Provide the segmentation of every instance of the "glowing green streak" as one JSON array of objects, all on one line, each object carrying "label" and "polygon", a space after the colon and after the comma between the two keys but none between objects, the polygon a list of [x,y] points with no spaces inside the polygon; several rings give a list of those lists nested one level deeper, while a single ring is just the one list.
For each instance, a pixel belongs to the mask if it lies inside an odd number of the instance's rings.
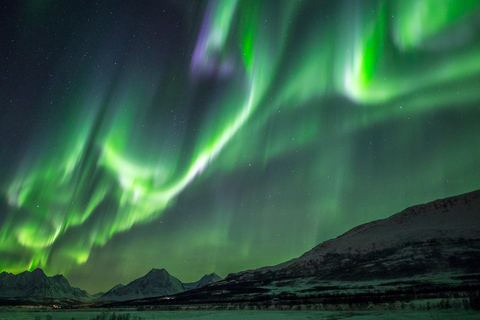
[{"label": "glowing green streak", "polygon": [[224,47],[232,22],[232,17],[235,11],[237,4],[237,0],[223,0],[216,3],[217,9],[214,16],[212,26],[212,33],[210,33],[208,43],[212,45],[216,49],[220,49]]},{"label": "glowing green streak", "polygon": [[254,51],[256,47],[258,26],[257,27],[258,19],[258,8],[253,9],[248,6],[242,6],[244,19],[243,24],[243,28],[240,29],[240,38],[244,40],[241,43],[242,55],[246,68],[247,73],[250,74],[253,72],[255,54]]},{"label": "glowing green streak", "polygon": [[[419,49],[424,40],[436,42],[451,25],[466,18],[479,4],[470,0],[463,6],[449,0],[444,7],[427,0],[423,2],[380,2],[372,14],[360,14],[354,19],[342,19],[317,29],[319,34],[306,34],[302,46],[293,49],[301,54],[288,65],[291,69],[288,75],[282,74],[290,31],[289,23],[299,4],[289,1],[279,18],[277,12],[269,15],[266,6],[256,1],[239,4],[240,23],[233,39],[239,42],[234,48],[240,56],[245,70],[235,70],[246,79],[241,90],[233,89],[217,100],[221,110],[210,123],[205,124],[196,140],[193,154],[183,170],[177,164],[179,155],[173,156],[173,151],[156,150],[160,162],[151,164],[134,153],[136,141],[132,137],[137,110],[149,104],[154,93],[138,89],[149,83],[139,78],[130,85],[120,86],[104,111],[105,98],[77,103],[94,110],[71,122],[77,125],[69,129],[66,146],[52,155],[37,156],[44,161],[23,167],[7,190],[8,203],[12,211],[0,232],[0,252],[19,254],[21,261],[5,266],[10,269],[34,268],[47,265],[53,244],[66,242],[59,250],[76,263],[86,263],[93,247],[104,244],[116,234],[129,229],[136,224],[143,223],[159,218],[167,207],[222,154],[227,153],[224,167],[232,171],[238,164],[238,154],[256,144],[254,157],[262,159],[265,166],[275,157],[298,146],[302,146],[326,134],[321,126],[322,117],[317,114],[307,116],[300,129],[288,129],[286,135],[293,132],[296,139],[282,137],[278,144],[269,144],[264,148],[255,136],[261,134],[276,109],[281,107],[292,115],[309,100],[330,95],[346,96],[360,107],[370,105],[367,119],[347,118],[339,124],[338,133],[341,137],[376,123],[406,114],[417,115],[443,104],[471,102],[480,97],[478,87],[473,80],[480,75],[479,44],[473,44],[450,54],[448,58],[429,53],[420,57],[428,61],[418,69],[411,70],[409,51]],[[227,46],[238,1],[214,1],[210,30],[205,39],[205,53],[228,57],[231,53]],[[341,194],[352,178],[345,168],[352,164],[352,152],[347,149],[335,153],[334,161],[324,161],[316,169],[319,176],[337,165],[338,158],[344,165],[331,174],[336,178],[332,189],[324,192],[330,196],[317,205],[331,217],[339,211]],[[217,232],[199,241],[201,246],[229,240],[225,232]],[[252,138],[245,149],[226,146],[245,137]],[[249,243],[242,243],[240,252],[245,256],[252,251]],[[407,3],[415,7],[415,16],[411,19]],[[241,98],[230,98],[229,94],[239,90]],[[89,232],[75,233],[83,223]],[[431,169],[427,175],[433,182],[436,173]],[[403,109],[395,105],[401,97]],[[246,133],[240,130],[251,123]],[[335,41],[344,37],[352,41]],[[262,25],[279,21],[278,25]],[[392,62],[400,66],[391,69]],[[395,19],[390,22],[391,10]],[[394,31],[393,42],[389,32]],[[101,109],[107,115],[99,116]],[[342,28],[334,28],[337,22]],[[318,110],[324,106],[318,102]]]},{"label": "glowing green streak", "polygon": [[[354,48],[353,63],[348,63],[348,58],[345,65],[343,87],[338,90],[354,100],[365,104],[377,104],[391,101],[399,97],[419,92],[443,85],[447,85],[457,80],[480,73],[480,62],[478,58],[479,46],[475,46],[457,53],[455,58],[450,57],[446,59],[438,58],[430,54],[425,57],[428,61],[423,69],[417,70],[411,70],[415,76],[410,72],[405,72],[405,69],[410,68],[408,60],[413,58],[408,55],[403,56],[398,53],[392,56],[391,49],[386,56],[384,43],[388,43],[385,25],[388,17],[384,6],[380,6],[375,12],[380,12],[376,18],[366,20],[362,17],[366,26],[359,25],[358,29],[362,34],[356,37],[356,44]],[[451,19],[456,19],[460,14],[465,15],[472,9],[472,1],[460,9],[458,2],[449,2],[446,9],[436,3],[426,1],[418,2],[425,11],[431,10],[434,12],[447,10],[450,14],[448,7],[452,6],[456,8],[453,13]],[[455,99],[456,91],[451,91],[447,93],[443,92],[439,95],[428,95],[427,101],[416,111],[423,111],[427,107],[434,107],[445,101],[445,95],[449,95],[450,99]],[[474,94],[473,83],[468,83],[466,88],[469,93],[463,95],[463,99],[472,100],[479,98],[480,93]],[[433,35],[433,30],[440,33],[447,23],[446,19],[440,19],[437,26],[428,34]],[[426,14],[421,16],[425,24],[430,24],[431,14]],[[399,17],[407,16],[411,7],[405,6],[406,12]],[[392,72],[390,64],[397,64],[396,72]],[[400,6],[405,2],[396,2]],[[431,9],[440,7],[444,9]],[[414,100],[418,100],[417,95]]]},{"label": "glowing green streak", "polygon": [[360,90],[364,90],[369,87],[376,71],[377,71],[377,65],[381,60],[383,51],[385,32],[384,24],[382,22],[386,17],[384,5],[378,10],[378,17],[372,21],[367,21],[368,25],[366,26],[360,26],[360,28],[363,32],[362,36],[357,39],[358,43],[358,48],[354,48],[355,52],[353,70],[354,77],[359,80],[355,81]]},{"label": "glowing green streak", "polygon": [[392,4],[394,8],[393,12],[396,22],[394,26],[396,43],[404,50],[411,50],[421,47],[426,42],[433,39],[449,27],[467,17],[473,12],[478,9],[480,5],[478,1],[474,0],[466,0],[462,1],[450,0],[445,0],[440,3],[434,0],[414,1],[416,0],[407,0],[403,1],[393,1]]},{"label": "glowing green streak", "polygon": [[[125,141],[119,142],[114,138],[108,138],[116,135],[112,131],[104,144],[99,164],[106,167],[116,177],[121,188],[120,201],[120,207],[111,226],[96,236],[92,244],[102,244],[114,234],[131,228],[134,224],[149,221],[158,217],[171,201],[191,183],[196,176],[200,175],[223,148],[248,119],[253,109],[253,97],[255,97],[255,87],[252,83],[249,97],[239,113],[231,122],[227,123],[221,131],[216,134],[212,142],[203,149],[194,159],[189,169],[184,176],[171,184],[158,186],[152,185],[152,179],[156,176],[164,174],[155,169],[142,168],[125,159],[117,150],[124,145]],[[77,262],[85,262],[87,253],[78,254]],[[222,14],[222,9],[216,14]]]},{"label": "glowing green streak", "polygon": [[[142,169],[138,166],[132,164],[115,151],[116,147],[111,147],[108,139],[104,145],[100,164],[104,166],[116,176],[122,189],[120,197],[120,207],[115,220],[109,231],[109,238],[115,233],[123,231],[138,223],[145,222],[158,217],[163,209],[189,185],[196,177],[202,173],[247,121],[260,102],[273,74],[275,63],[282,53],[277,51],[277,58],[273,59],[268,43],[264,43],[258,48],[252,49],[248,56],[255,55],[255,59],[249,59],[256,64],[246,68],[251,69],[250,84],[248,99],[240,108],[240,110],[232,120],[224,122],[223,128],[211,134],[205,141],[211,141],[197,153],[184,176],[180,178],[175,182],[157,187],[152,186],[150,182],[155,169]],[[251,35],[248,30],[245,35],[247,43]],[[224,11],[220,10],[216,13],[221,15]],[[250,24],[245,27],[250,29]]]}]

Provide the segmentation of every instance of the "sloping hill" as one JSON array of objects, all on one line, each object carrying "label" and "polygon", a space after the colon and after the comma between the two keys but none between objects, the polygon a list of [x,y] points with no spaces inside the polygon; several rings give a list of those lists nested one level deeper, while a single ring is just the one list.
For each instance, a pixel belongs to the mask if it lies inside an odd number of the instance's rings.
[{"label": "sloping hill", "polygon": [[278,265],[229,275],[226,280],[261,278],[270,279],[293,278],[309,276],[315,276],[323,279],[360,280],[403,277],[433,272],[474,272],[480,269],[480,190],[465,194],[411,207],[404,210],[385,219],[373,221],[356,227],[336,238],[323,242],[300,257]]},{"label": "sloping hill", "polygon": [[257,307],[279,304],[288,305],[296,304],[381,303],[385,302],[408,301],[415,299],[450,298],[454,296],[475,297],[480,289],[480,190],[465,194],[411,207],[388,218],[367,223],[354,228],[339,237],[324,242],[297,258],[275,266],[259,268],[228,275],[225,279],[196,290],[182,293],[168,300],[155,299],[140,303],[165,305],[178,304],[212,304],[216,305],[247,304]]}]

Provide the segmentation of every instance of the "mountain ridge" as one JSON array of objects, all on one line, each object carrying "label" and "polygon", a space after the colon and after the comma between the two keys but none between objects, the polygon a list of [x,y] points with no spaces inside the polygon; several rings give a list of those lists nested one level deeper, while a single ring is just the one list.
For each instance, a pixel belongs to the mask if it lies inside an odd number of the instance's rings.
[{"label": "mountain ridge", "polygon": [[[449,280],[441,285],[440,290],[475,288],[480,287],[480,196],[480,190],[409,207],[387,218],[365,223],[353,228],[339,236],[321,243],[298,257],[280,264],[230,274],[222,280],[215,274],[206,275],[194,283],[182,283],[163,269],[152,269],[144,276],[134,280],[125,286],[116,285],[96,301],[129,304],[142,303],[165,304],[170,303],[174,300],[186,303],[210,303],[213,296],[217,301],[233,301],[257,299],[289,298],[303,292],[319,297],[324,293],[325,283],[338,282],[356,292],[355,283],[381,280],[390,283],[404,283],[407,294],[416,288],[431,287],[434,293],[437,287],[429,280],[445,274]],[[32,274],[31,278],[45,279],[45,274],[39,269],[21,274]],[[3,289],[2,283],[9,273],[1,272],[0,277],[0,297]],[[57,283],[65,283],[66,279],[60,275],[50,277]],[[382,291],[374,288],[366,290],[368,296]],[[338,293],[334,289],[326,301]],[[417,280],[418,275],[424,278],[424,283]],[[167,300],[159,296],[174,296]],[[392,290],[398,290],[392,285],[388,284]]]},{"label": "mountain ridge", "polygon": [[179,280],[171,275],[164,269],[159,269],[153,268],[144,276],[134,280],[124,286],[117,285],[102,296],[99,300],[117,301],[160,296],[171,295],[185,291],[183,283]]},{"label": "mountain ridge", "polygon": [[[240,278],[251,278],[254,273],[258,276],[262,274],[276,274],[276,277],[290,277],[312,275],[325,271],[324,264],[331,264],[330,260],[326,259],[327,254],[331,260],[332,255],[342,256],[342,260],[350,259],[343,264],[351,264],[353,258],[361,257],[376,252],[387,251],[411,243],[416,243],[421,247],[422,243],[439,240],[443,242],[452,242],[448,246],[453,246],[457,242],[480,240],[480,190],[438,200],[409,207],[389,217],[365,223],[351,229],[335,238],[323,242],[298,257],[276,265],[263,267],[257,269],[244,271],[228,275],[225,280]],[[425,244],[423,248],[417,248],[413,251],[428,251],[432,246]]]},{"label": "mountain ridge", "polygon": [[204,276],[198,281],[190,283],[183,283],[175,277],[169,274],[164,268],[160,269],[153,268],[144,276],[136,279],[124,286],[120,284],[115,286],[96,300],[103,301],[121,301],[171,295],[199,288],[223,279],[216,274],[212,273]]},{"label": "mountain ridge", "polygon": [[180,280],[172,276],[164,269],[153,268],[144,276],[133,280],[126,285],[119,284],[104,293],[90,294],[79,288],[71,287],[67,279],[62,275],[47,276],[41,268],[37,268],[32,271],[24,271],[18,274],[15,274],[4,271],[0,273],[0,300],[7,304],[17,301],[22,301],[28,304],[40,300],[64,300],[71,304],[75,304],[74,301],[89,302],[121,301],[169,295],[199,288],[221,279],[218,275],[214,273],[204,275],[201,279],[196,282],[188,283],[183,284]]},{"label": "mountain ridge", "polygon": [[296,258],[279,264],[230,274],[224,279],[199,289],[180,293],[168,300],[155,298],[147,301],[127,301],[122,306],[155,305],[169,311],[173,306],[192,305],[216,308],[259,308],[300,305],[329,309],[328,305],[355,304],[364,309],[368,303],[382,305],[386,302],[395,303],[402,301],[408,302],[419,299],[432,299],[458,297],[472,297],[475,307],[480,286],[480,190],[409,207],[387,218],[373,221],[355,227],[335,238],[323,242]]},{"label": "mountain ridge", "polygon": [[203,287],[211,283],[217,282],[223,279],[215,273],[211,273],[211,274],[204,275],[201,279],[196,282],[188,283],[184,283],[185,291],[196,289]]},{"label": "mountain ridge", "polygon": [[11,273],[5,272],[0,273],[0,297],[9,298],[61,298],[81,300],[87,300],[90,296],[87,292],[79,288],[71,287],[67,279],[62,275],[57,275],[50,277],[46,275],[42,269],[38,268],[31,272],[25,271],[19,274],[15,275]]}]

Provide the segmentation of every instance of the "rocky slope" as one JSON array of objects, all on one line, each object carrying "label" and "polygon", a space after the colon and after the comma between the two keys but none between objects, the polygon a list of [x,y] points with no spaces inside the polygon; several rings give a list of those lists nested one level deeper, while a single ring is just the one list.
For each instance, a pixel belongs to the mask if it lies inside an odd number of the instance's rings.
[{"label": "rocky slope", "polygon": [[97,301],[123,301],[137,299],[143,299],[153,297],[158,297],[177,294],[186,291],[200,288],[214,282],[221,280],[221,278],[215,273],[203,276],[199,281],[191,283],[184,283],[172,276],[164,269],[153,269],[142,277],[135,280],[124,286],[120,284],[114,287],[106,293],[97,299]]},{"label": "rocky slope", "polygon": [[32,272],[26,271],[17,275],[5,272],[0,273],[0,298],[43,298],[87,300],[91,297],[86,291],[76,288],[71,287],[66,278],[61,275],[58,275],[51,277],[46,276],[42,269],[36,269]]},{"label": "rocky slope", "polygon": [[257,278],[270,279],[293,278],[309,276],[335,280],[361,280],[402,277],[435,272],[474,272],[480,269],[480,190],[408,208],[388,218],[374,221],[358,226],[338,237],[320,244],[300,257],[276,266],[262,268],[230,275],[225,280],[245,280]]},{"label": "rocky slope", "polygon": [[[281,301],[285,304],[298,303],[332,304],[357,302],[361,303],[410,300],[420,298],[428,299],[443,297],[477,295],[480,287],[480,190],[408,208],[388,218],[367,223],[354,228],[339,237],[323,242],[298,258],[273,266],[231,274],[218,282],[218,276],[211,274],[194,283],[183,284],[163,269],[153,269],[145,276],[133,281],[126,286],[118,285],[101,297],[103,301],[122,301],[141,299],[127,302],[121,305],[163,304],[244,303],[257,303]],[[47,277],[38,269],[33,272],[25,272],[16,276],[3,272],[0,276],[0,297],[81,297],[87,294],[83,291],[69,286],[64,276]],[[160,298],[167,295],[170,299]]]},{"label": "rocky slope", "polygon": [[367,223],[354,228],[339,237],[324,242],[297,258],[278,265],[228,275],[224,280],[213,283],[203,288],[182,293],[169,300],[159,299],[140,303],[165,305],[178,304],[205,304],[226,305],[244,303],[257,307],[265,304],[323,304],[384,302],[406,301],[444,297],[477,295],[480,287],[480,190],[408,208],[388,218]]},{"label": "rocky slope", "polygon": [[153,269],[142,277],[135,280],[124,286],[118,285],[110,290],[101,297],[101,300],[116,301],[120,301],[151,297],[155,297],[176,294],[185,291],[183,284],[176,278],[172,276],[164,269]]},{"label": "rocky slope", "polygon": [[222,280],[222,278],[216,274],[212,273],[208,275],[204,275],[199,281],[191,283],[184,283],[185,291],[190,290],[197,289],[205,286],[212,283]]}]

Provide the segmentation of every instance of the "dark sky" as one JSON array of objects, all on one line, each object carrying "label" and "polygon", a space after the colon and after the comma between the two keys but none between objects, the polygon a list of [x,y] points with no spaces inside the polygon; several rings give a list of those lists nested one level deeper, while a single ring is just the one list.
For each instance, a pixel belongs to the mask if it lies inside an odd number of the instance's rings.
[{"label": "dark sky", "polygon": [[232,1],[91,1],[4,1],[0,8],[0,269],[15,273],[40,267],[49,275],[63,273],[73,285],[95,294],[144,275],[152,268],[164,268],[184,282],[191,282],[212,271],[224,277],[229,273],[284,262],[361,223],[386,217],[413,205],[478,189],[480,185],[480,9],[477,1],[440,1]]}]

